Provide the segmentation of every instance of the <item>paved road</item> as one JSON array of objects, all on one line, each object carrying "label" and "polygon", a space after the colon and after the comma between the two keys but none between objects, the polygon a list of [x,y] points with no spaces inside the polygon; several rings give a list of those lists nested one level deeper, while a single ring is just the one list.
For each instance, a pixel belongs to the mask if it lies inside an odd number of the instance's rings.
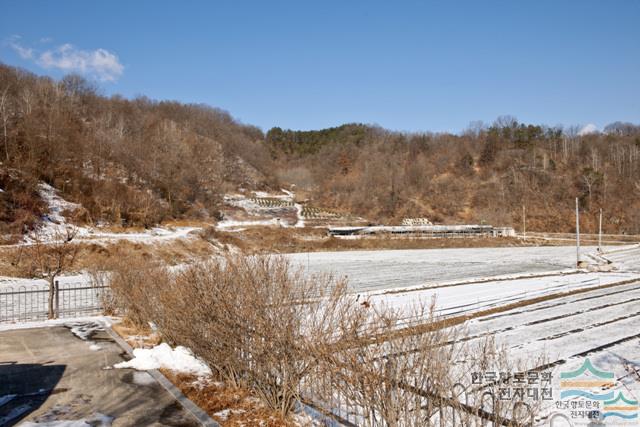
[{"label": "paved road", "polygon": [[[0,426],[11,425],[26,421],[35,422],[49,422],[67,420],[77,420],[96,421],[95,425],[111,425],[96,422],[112,416],[112,426],[195,426],[199,425],[148,373],[108,368],[129,357],[104,331],[99,331],[88,340],[83,340],[72,334],[68,328],[60,326],[0,332]],[[8,414],[20,412],[20,407],[27,410],[17,419],[7,420]],[[3,396],[18,395],[7,404],[2,404]]]}]

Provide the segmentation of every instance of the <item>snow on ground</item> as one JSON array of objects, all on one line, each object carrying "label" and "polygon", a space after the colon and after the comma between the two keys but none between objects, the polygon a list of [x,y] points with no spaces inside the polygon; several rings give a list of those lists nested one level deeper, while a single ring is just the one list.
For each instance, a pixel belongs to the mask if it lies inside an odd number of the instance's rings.
[{"label": "snow on ground", "polygon": [[[4,276],[0,276],[0,290],[9,286],[16,290],[22,286],[35,286],[39,289],[48,289],[48,282],[43,279],[31,279],[14,277]],[[88,285],[91,281],[91,276],[87,273],[81,273],[72,275],[58,276],[57,279],[61,285],[68,284],[79,284]]]},{"label": "snow on ground", "polygon": [[20,424],[21,427],[110,427],[114,420],[114,418],[100,413],[97,413],[90,417],[78,420],[60,420],[36,422],[25,422]]},{"label": "snow on ground", "polygon": [[[574,271],[576,262],[575,247],[520,247],[453,249],[395,250],[334,252],[299,253],[286,255],[292,262],[308,270],[309,273],[332,273],[339,277],[346,276],[354,292],[385,290],[472,280],[478,280],[500,276],[516,276],[565,271]],[[584,248],[585,253],[589,251],[595,252],[595,248]]]},{"label": "snow on ground", "polygon": [[92,336],[96,333],[100,331],[104,331],[104,327],[100,323],[92,322],[68,322],[64,325],[69,328],[72,334],[84,341],[89,341]]},{"label": "snow on ground", "polygon": [[113,368],[132,368],[138,370],[151,370],[163,368],[178,372],[196,375],[197,377],[211,376],[211,369],[202,361],[196,358],[190,350],[180,345],[173,350],[167,343],[162,343],[150,349],[133,349],[134,358],[129,361],[118,363]]},{"label": "snow on ground", "polygon": [[88,316],[84,317],[79,317],[38,321],[34,321],[0,324],[0,332],[10,330],[14,330],[36,328],[49,327],[64,326],[74,322],[91,323],[96,323],[100,325],[104,328],[109,327],[118,321],[117,319],[107,316]]},{"label": "snow on ground", "polygon": [[[242,209],[244,211],[242,215],[237,215],[231,212],[226,212],[224,220],[218,223],[216,228],[227,231],[240,231],[247,227],[259,226],[304,227],[305,223],[302,214],[303,209],[302,205],[296,202],[294,193],[285,189],[281,189],[281,193],[270,193],[259,191],[252,192],[250,196],[242,194],[229,194],[224,196],[224,201],[227,205]],[[263,206],[259,204],[252,198],[265,199],[273,199],[280,200],[289,204],[288,206]],[[282,214],[288,211],[295,214],[295,222],[291,222],[288,215]]]},{"label": "snow on ground", "polygon": [[[474,320],[469,326],[470,334],[480,339],[485,334],[495,334],[497,343],[506,345],[510,356],[527,361],[534,355],[546,354],[549,363],[560,364],[551,370],[556,379],[561,372],[576,369],[588,358],[598,369],[614,373],[617,383],[613,390],[627,390],[636,398],[640,398],[640,300],[640,282],[631,284],[604,290],[596,290],[573,297],[566,297]],[[553,404],[545,407],[542,413],[548,415],[556,409]],[[558,398],[559,390],[555,388],[553,398]],[[530,363],[527,368],[536,368]]]},{"label": "snow on ground", "polygon": [[141,232],[126,232],[122,233],[106,232],[99,231],[99,229],[89,229],[80,236],[82,242],[99,242],[124,240],[141,243],[155,243],[191,237],[192,233],[201,229],[203,227],[183,226],[177,227],[157,227]]},{"label": "snow on ground", "polygon": [[303,228],[305,227],[305,223],[303,215],[303,209],[302,205],[298,203],[294,203],[295,209],[296,207],[296,212],[298,220],[296,224],[295,223],[295,227],[299,228]]},{"label": "snow on ground", "polygon": [[39,183],[38,190],[40,195],[47,205],[47,213],[43,216],[41,225],[33,232],[26,236],[22,245],[30,245],[37,239],[45,243],[65,234],[68,229],[73,229],[76,234],[75,240],[87,243],[113,242],[121,240],[143,243],[155,243],[190,237],[192,232],[202,229],[202,227],[157,227],[140,232],[127,232],[119,233],[102,231],[100,227],[78,226],[70,224],[63,214],[67,212],[72,212],[80,208],[79,204],[70,202],[59,196],[56,189],[45,183]]},{"label": "snow on ground", "polygon": [[[78,209],[80,205],[67,201],[57,195],[57,190],[48,184],[44,183],[39,183],[38,188],[39,194],[48,206],[48,211],[42,218],[42,223],[38,228],[36,232],[26,237],[27,242],[33,241],[37,233],[37,238],[44,240],[53,239],[57,235],[64,235],[69,225],[63,215],[65,211],[71,212]],[[82,230],[78,229],[78,233],[82,235]]]},{"label": "snow on ground", "polygon": [[[0,323],[5,322],[31,320],[43,320],[47,318],[48,310],[48,291],[49,285],[47,281],[40,279],[30,279],[6,277],[0,277]],[[79,275],[61,276],[57,278],[59,285],[59,308],[62,317],[74,317],[82,315],[88,315],[100,312],[100,302],[105,289],[91,287],[91,277],[87,274],[77,274]]]},{"label": "snow on ground", "polygon": [[614,263],[618,268],[623,270],[640,272],[640,245],[633,246],[628,246],[609,250],[602,255],[606,258]]},{"label": "snow on ground", "polygon": [[[480,339],[487,334],[494,334],[500,343],[508,346],[512,354],[523,357],[529,354],[547,353],[551,361],[566,359],[588,350],[640,332],[640,281],[612,288],[595,290],[572,296],[563,297],[475,319],[468,324],[469,336]],[[636,342],[640,351],[640,337]],[[640,352],[636,358],[640,364]]]},{"label": "snow on ground", "polygon": [[259,226],[281,226],[282,224],[276,217],[271,219],[263,220],[239,220],[225,219],[217,224],[216,228],[223,230],[234,229],[230,231],[243,231],[246,227]]},{"label": "snow on ground", "polygon": [[71,333],[82,340],[87,342],[91,351],[99,351],[103,348],[91,339],[97,332],[104,331],[104,324],[97,322],[90,321],[88,322],[73,321],[64,324],[64,326],[70,329]]},{"label": "snow on ground", "polygon": [[593,287],[634,279],[640,280],[640,275],[633,273],[620,272],[616,273],[586,273],[571,275],[563,275],[540,278],[519,279],[446,286],[408,292],[402,292],[387,294],[380,293],[368,295],[362,294],[371,304],[389,307],[405,313],[409,316],[412,309],[419,303],[429,304],[432,298],[436,298],[436,314],[447,316],[461,315],[505,305],[561,292]]},{"label": "snow on ground", "polygon": [[[494,336],[498,345],[505,345],[511,359],[523,361],[528,369],[537,368],[535,359],[543,354],[554,367],[548,368],[556,379],[562,372],[579,368],[587,357],[598,369],[615,373],[616,384],[613,390],[625,390],[638,399],[640,394],[640,279],[635,271],[612,273],[589,273],[565,277],[598,277],[602,284],[620,279],[637,278],[633,282],[606,289],[595,289],[571,296],[562,297],[474,319],[466,324],[470,340],[468,344],[473,345],[488,336]],[[629,256],[630,250],[624,249],[619,257],[604,256],[625,261],[618,266],[636,266],[640,259]],[[542,415],[548,416],[556,410],[555,401],[543,407]],[[461,303],[474,299],[472,295],[459,295]],[[553,388],[554,399],[560,398],[557,384]],[[494,282],[493,290],[501,293],[500,284]],[[539,283],[550,279],[542,278]]]},{"label": "snow on ground", "polygon": [[[412,251],[374,251],[298,254],[289,255],[290,259],[313,273],[333,273],[349,277],[352,291],[374,306],[384,305],[409,315],[418,301],[428,303],[435,296],[437,314],[447,316],[466,314],[538,297],[580,289],[582,293],[557,298],[474,319],[465,326],[469,336],[467,343],[473,346],[488,336],[494,336],[498,346],[505,346],[512,361],[522,361],[528,369],[539,368],[541,355],[551,364],[554,378],[561,372],[579,368],[587,358],[601,370],[613,372],[617,381],[614,390],[624,390],[637,400],[640,395],[640,246],[607,248],[603,255],[618,270],[611,272],[589,272],[575,270],[575,247],[562,247],[422,250]],[[555,400],[543,407],[542,415],[547,416],[555,411]],[[597,260],[585,255],[595,252],[595,248],[584,248],[584,259]],[[599,285],[617,284],[614,288],[596,289]],[[554,385],[554,399],[559,398],[559,389]],[[416,320],[407,318],[408,324]]]}]

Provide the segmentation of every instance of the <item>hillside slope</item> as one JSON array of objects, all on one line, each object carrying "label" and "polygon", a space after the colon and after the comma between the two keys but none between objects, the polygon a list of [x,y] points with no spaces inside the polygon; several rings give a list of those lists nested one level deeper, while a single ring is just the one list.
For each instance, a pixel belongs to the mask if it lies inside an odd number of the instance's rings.
[{"label": "hillside slope", "polygon": [[579,136],[574,130],[522,124],[509,117],[499,119],[492,125],[470,130],[461,135],[441,134],[404,134],[366,125],[350,125],[318,131],[286,131],[276,128],[267,132],[267,144],[278,159],[280,179],[297,185],[298,192],[306,191],[310,198],[329,208],[342,209],[377,222],[398,223],[404,218],[428,218],[435,222],[450,223],[486,223],[521,228],[524,206],[529,230],[572,232],[575,227],[575,197],[579,198],[584,232],[597,232],[598,212],[603,209],[604,232],[640,234],[640,126],[614,122],[602,133]]},{"label": "hillside slope", "polygon": [[100,95],[92,85],[78,76],[69,76],[59,81],[0,64],[0,123],[2,127],[0,158],[0,233],[19,233],[34,226],[42,214],[42,201],[38,197],[37,186],[44,182],[57,189],[65,199],[79,204],[84,208],[76,211],[74,220],[81,222],[150,226],[171,218],[217,218],[225,191],[240,187],[259,189],[267,187],[274,180],[270,174],[272,161],[263,143],[263,134],[259,129],[239,123],[224,111],[200,105],[187,105],[174,102],[158,102],[143,98],[128,100],[116,96],[109,98]]},{"label": "hillside slope", "polygon": [[364,124],[349,124],[321,130],[297,131],[274,128],[264,134],[260,129],[237,122],[226,112],[206,106],[138,98],[106,97],[80,76],[68,76],[59,81],[0,64],[0,235],[19,235],[33,228],[46,212],[37,188],[44,183],[56,189],[64,199],[82,206],[67,219],[80,223],[151,227],[163,221],[177,219],[221,220],[225,194],[292,189],[308,211],[330,212],[378,223],[397,224],[406,218],[426,218],[437,223],[483,223],[521,228],[524,206],[529,230],[574,232],[575,197],[580,199],[584,232],[597,232],[598,212],[603,208],[605,233],[640,234],[640,126],[614,122],[602,133],[579,136],[575,130],[523,124],[510,117],[499,118],[493,125],[474,127],[461,135],[395,132]]}]

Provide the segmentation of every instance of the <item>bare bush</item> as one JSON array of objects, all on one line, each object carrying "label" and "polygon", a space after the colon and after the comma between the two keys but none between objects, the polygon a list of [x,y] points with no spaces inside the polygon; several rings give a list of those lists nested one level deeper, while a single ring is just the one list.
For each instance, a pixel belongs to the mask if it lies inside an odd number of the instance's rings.
[{"label": "bare bush", "polygon": [[282,258],[234,256],[193,265],[172,275],[165,271],[159,272],[130,263],[116,267],[113,279],[114,293],[125,305],[127,314],[135,322],[153,321],[157,324],[164,338],[174,343],[187,346],[206,361],[219,376],[230,384],[249,387],[271,408],[285,415],[292,411],[299,398],[300,384],[315,362],[313,349],[320,343],[327,342],[335,335],[339,322],[346,317],[352,303],[347,300],[344,282],[328,277],[305,277],[300,270],[295,270]]},{"label": "bare bush", "polygon": [[446,327],[434,314],[434,304],[422,306],[410,315],[422,321],[419,330],[406,327],[407,313],[398,313],[383,307],[363,304],[347,293],[345,282],[328,276],[307,276],[280,257],[234,255],[197,264],[172,272],[142,262],[129,260],[114,267],[112,283],[116,300],[135,323],[154,322],[165,340],[191,348],[227,384],[251,389],[270,408],[285,416],[293,411],[297,402],[309,398],[331,409],[336,399],[345,401],[357,409],[358,424],[371,427],[391,426],[435,425],[440,418],[453,414],[458,419],[477,420],[489,416],[481,411],[489,407],[488,414],[497,419],[512,420],[521,399],[503,403],[493,399],[487,407],[486,394],[496,396],[500,383],[477,386],[471,384],[470,372],[491,370],[514,372],[504,350],[485,340],[473,347],[464,329]]},{"label": "bare bush", "polygon": [[467,344],[469,338],[464,328],[451,328],[439,326],[440,322],[434,315],[434,303],[429,306],[420,305],[412,314],[424,320],[419,333],[404,328],[399,314],[389,310],[375,311],[360,328],[351,329],[359,331],[357,336],[344,337],[340,348],[333,347],[322,355],[318,373],[311,381],[310,390],[324,402],[340,402],[360,426],[372,427],[436,426],[445,421],[449,425],[481,425],[487,419],[499,425],[512,425],[531,420],[537,409],[524,395],[513,399],[500,400],[499,392],[506,386],[499,381],[478,385],[473,384],[472,373],[493,372],[514,373],[523,368],[510,361],[505,349],[498,346],[490,339],[482,339],[475,345]]},{"label": "bare bush", "polygon": [[108,267],[110,270],[109,277],[113,302],[118,308],[121,314],[127,318],[134,326],[144,329],[148,328],[148,322],[153,320],[162,309],[159,305],[159,291],[164,288],[169,281],[169,274],[165,268],[161,268],[142,257],[130,256],[132,257],[115,259]]}]

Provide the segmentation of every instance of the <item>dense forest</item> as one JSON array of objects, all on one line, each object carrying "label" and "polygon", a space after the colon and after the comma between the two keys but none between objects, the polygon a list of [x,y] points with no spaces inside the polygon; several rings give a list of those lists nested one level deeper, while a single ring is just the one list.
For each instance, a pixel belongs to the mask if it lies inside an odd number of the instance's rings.
[{"label": "dense forest", "polygon": [[514,117],[504,116],[489,125],[475,124],[461,134],[401,133],[359,123],[315,131],[295,131],[273,128],[265,134],[258,128],[235,121],[227,112],[206,106],[137,98],[130,100],[118,96],[104,97],[95,86],[78,76],[68,76],[59,81],[0,64],[0,233],[14,233],[33,227],[44,208],[37,192],[37,184],[44,181],[59,189],[64,197],[83,206],[76,214],[76,221],[150,226],[170,218],[217,218],[223,194],[240,189],[277,189],[294,185],[298,193],[317,205],[361,216],[372,222],[395,223],[406,217],[426,217],[437,223],[473,222],[520,227],[522,207],[526,206],[528,229],[543,231],[573,231],[574,197],[580,197],[585,231],[595,231],[598,210],[604,210],[606,232],[640,233],[640,127],[626,123],[612,123],[601,133],[579,135],[578,128],[555,128],[519,123]]}]

